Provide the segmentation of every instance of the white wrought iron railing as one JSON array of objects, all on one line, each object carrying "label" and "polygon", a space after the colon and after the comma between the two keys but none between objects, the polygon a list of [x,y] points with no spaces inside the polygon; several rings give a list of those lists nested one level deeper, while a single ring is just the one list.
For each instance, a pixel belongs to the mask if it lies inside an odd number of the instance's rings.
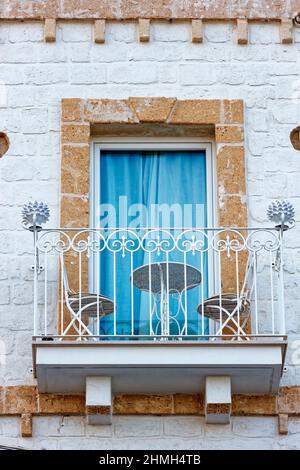
[{"label": "white wrought iron railing", "polygon": [[275,228],[118,228],[71,228],[45,229],[35,224],[28,229],[34,234],[34,277],[33,281],[34,299],[34,336],[46,340],[80,340],[84,341],[125,340],[209,340],[236,339],[250,341],[262,337],[283,337],[285,333],[283,262],[283,233],[287,227],[282,225]]}]

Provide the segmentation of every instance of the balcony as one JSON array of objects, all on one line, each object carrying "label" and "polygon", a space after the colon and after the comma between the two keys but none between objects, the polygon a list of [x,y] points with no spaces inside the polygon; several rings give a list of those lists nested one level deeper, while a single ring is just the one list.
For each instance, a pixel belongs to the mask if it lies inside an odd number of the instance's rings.
[{"label": "balcony", "polygon": [[[87,398],[97,387],[104,390],[105,404],[92,401],[91,407],[100,406],[110,410],[110,393],[197,393],[205,391],[208,398],[212,382],[212,390],[223,390],[222,397],[234,393],[277,393],[279,386],[287,344],[285,329],[283,274],[283,228],[254,228],[98,229],[45,229],[34,225],[30,229],[34,235],[34,303],[33,364],[39,392],[72,394],[86,392]],[[212,398],[212,403],[222,403],[222,398]]]}]

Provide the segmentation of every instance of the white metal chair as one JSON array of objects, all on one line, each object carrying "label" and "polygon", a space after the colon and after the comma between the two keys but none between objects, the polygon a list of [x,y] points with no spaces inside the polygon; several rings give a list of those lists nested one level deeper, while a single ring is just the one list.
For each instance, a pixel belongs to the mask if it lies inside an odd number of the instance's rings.
[{"label": "white metal chair", "polygon": [[216,294],[207,299],[197,306],[197,312],[220,325],[215,334],[216,337],[222,335],[224,328],[227,328],[236,336],[231,339],[244,337],[248,340],[246,331],[245,333],[245,328],[251,312],[251,300],[254,284],[254,278],[251,278],[254,267],[255,259],[254,253],[250,253],[248,257],[243,284],[240,291],[232,293],[229,292]]},{"label": "white metal chair", "polygon": [[61,254],[60,258],[63,282],[63,286],[65,303],[71,315],[71,320],[62,333],[63,336],[67,334],[72,326],[80,336],[86,334],[84,335],[94,336],[88,327],[90,319],[98,320],[113,313],[115,309],[114,301],[98,293],[77,292],[71,289],[69,285],[68,277],[63,254]]}]

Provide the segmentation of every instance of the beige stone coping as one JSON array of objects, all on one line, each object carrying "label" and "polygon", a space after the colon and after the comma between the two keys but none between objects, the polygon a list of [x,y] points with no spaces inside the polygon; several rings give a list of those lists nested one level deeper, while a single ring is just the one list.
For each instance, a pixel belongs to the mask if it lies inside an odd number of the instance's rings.
[{"label": "beige stone coping", "polygon": [[33,20],[50,18],[61,19],[96,19],[119,20],[137,20],[141,18],[170,20],[171,19],[180,20],[184,19],[229,20],[241,18],[247,18],[251,20],[279,20],[283,18],[292,18],[300,11],[299,0],[268,0],[240,2],[232,0],[223,1],[197,0],[186,2],[179,0],[156,0],[152,1],[146,0],[107,0],[101,1],[91,0],[2,0],[0,4],[0,19],[6,19],[10,20],[17,19],[22,20],[27,19]]}]

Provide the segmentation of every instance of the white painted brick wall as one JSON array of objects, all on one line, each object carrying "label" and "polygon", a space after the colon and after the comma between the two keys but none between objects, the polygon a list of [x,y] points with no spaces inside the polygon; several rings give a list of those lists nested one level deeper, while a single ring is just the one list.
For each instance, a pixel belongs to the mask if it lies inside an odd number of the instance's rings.
[{"label": "white painted brick wall", "polygon": [[112,425],[93,426],[87,425],[85,417],[34,417],[33,422],[33,438],[19,438],[19,418],[11,417],[0,418],[0,445],[15,446],[28,449],[57,449],[61,450],[72,449],[94,449],[107,451],[117,449],[121,450],[144,449],[194,450],[213,449],[223,450],[238,449],[260,450],[295,449],[299,450],[300,434],[300,418],[290,418],[289,425],[289,435],[278,435],[277,424],[277,418],[239,417],[234,417],[229,425],[206,425],[203,417],[139,417],[128,416],[124,417],[114,417]]},{"label": "white painted brick wall", "polygon": [[[289,139],[289,131],[300,123],[300,29],[294,29],[295,44],[284,46],[280,44],[278,26],[274,24],[262,25],[250,25],[250,45],[236,46],[234,28],[228,24],[205,24],[203,44],[191,44],[189,27],[186,23],[166,24],[154,22],[151,28],[151,42],[144,44],[137,42],[137,26],[133,24],[107,24],[106,44],[98,46],[92,42],[92,24],[58,22],[56,44],[43,43],[43,29],[40,23],[0,23],[0,83],[1,87],[0,130],[8,133],[11,143],[9,152],[0,162],[0,303],[1,385],[32,383],[30,337],[32,333],[32,308],[31,237],[20,229],[20,211],[22,204],[32,196],[49,202],[52,214],[51,225],[58,224],[59,166],[60,162],[59,139],[59,105],[62,97],[100,98],[125,98],[129,96],[175,96],[179,98],[243,98],[246,105],[246,159],[250,223],[266,223],[265,209],[269,201],[275,197],[289,198],[296,206],[298,223],[300,219],[300,154],[292,149]],[[98,445],[132,447],[144,444],[160,447],[163,438],[164,446],[205,446],[269,448],[273,447],[296,446],[299,441],[299,424],[293,424],[296,433],[288,437],[274,437],[274,420],[265,418],[234,418],[231,429],[206,428],[194,418],[167,419],[153,418],[117,418],[112,431],[103,427],[97,430],[80,425],[88,439],[73,437],[78,431],[77,424],[68,435],[63,435],[61,419],[54,420],[53,436],[48,440],[46,418],[35,418],[36,438],[24,441],[24,446],[73,447]],[[287,324],[290,345],[287,357],[287,371],[283,377],[282,384],[300,384],[300,363],[294,341],[300,340],[300,230],[297,226],[287,237],[286,293],[287,299]],[[16,434],[14,421],[12,418],[6,432],[7,440],[19,440],[9,432]],[[138,422],[139,436],[132,436],[135,425],[129,424]],[[144,433],[149,433],[148,439],[140,436]],[[64,430],[69,425],[65,419]]]}]

